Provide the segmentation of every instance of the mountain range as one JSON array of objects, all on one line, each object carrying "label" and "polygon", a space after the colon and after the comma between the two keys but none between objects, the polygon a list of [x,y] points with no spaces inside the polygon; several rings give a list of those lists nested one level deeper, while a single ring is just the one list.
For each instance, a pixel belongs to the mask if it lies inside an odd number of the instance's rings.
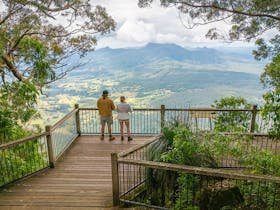
[{"label": "mountain range", "polygon": [[83,64],[67,75],[67,77],[52,84],[50,89],[47,90],[48,97],[43,97],[38,105],[43,114],[50,118],[53,116],[59,116],[72,108],[74,103],[78,103],[82,106],[91,107],[95,107],[97,98],[100,97],[101,92],[105,89],[109,90],[111,97],[117,102],[120,95],[126,95],[129,103],[136,107],[160,106],[160,104],[164,104],[170,107],[203,106],[209,106],[218,98],[232,95],[246,97],[251,103],[261,103],[262,95],[264,91],[259,81],[259,76],[262,71],[265,64],[255,61],[251,54],[251,48],[245,51],[237,49],[233,50],[202,48],[187,49],[174,44],[162,44],[150,43],[143,47],[137,48],[117,49],[105,48],[94,51],[81,58],[77,56],[72,57],[68,62],[70,65]]}]

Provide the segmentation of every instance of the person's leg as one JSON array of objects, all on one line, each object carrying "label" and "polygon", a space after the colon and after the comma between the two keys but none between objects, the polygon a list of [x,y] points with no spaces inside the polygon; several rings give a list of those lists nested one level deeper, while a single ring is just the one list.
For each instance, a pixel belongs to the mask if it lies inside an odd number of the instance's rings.
[{"label": "person's leg", "polygon": [[111,126],[113,122],[113,119],[111,118],[109,119],[108,120],[107,124],[108,128],[109,138],[110,141],[115,139],[116,138],[112,136],[112,131]]},{"label": "person's leg", "polygon": [[105,125],[104,122],[101,126],[101,135],[104,136],[105,129]]},{"label": "person's leg", "polygon": [[120,130],[121,140],[124,140],[123,128],[124,126],[122,125],[124,125],[123,121],[120,120],[119,122],[120,126]]},{"label": "person's leg", "polygon": [[129,121],[125,121],[125,123],[127,131],[127,135],[130,136],[130,130]]},{"label": "person's leg", "polygon": [[130,135],[130,128],[129,121],[127,121],[125,122],[126,126],[128,138],[128,141],[132,140],[132,137]]},{"label": "person's leg", "polygon": [[102,120],[102,116],[100,120],[101,122],[101,135],[100,139],[103,140],[104,140],[105,124],[105,123],[103,119]]},{"label": "person's leg", "polygon": [[109,123],[107,123],[109,136],[112,136],[111,124]]}]

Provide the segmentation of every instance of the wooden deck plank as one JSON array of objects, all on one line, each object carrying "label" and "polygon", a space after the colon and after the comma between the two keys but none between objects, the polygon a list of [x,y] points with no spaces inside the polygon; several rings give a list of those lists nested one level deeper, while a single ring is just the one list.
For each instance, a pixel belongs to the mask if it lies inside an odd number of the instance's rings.
[{"label": "wooden deck plank", "polygon": [[114,152],[119,152],[143,143],[152,137],[135,137],[133,141],[129,142],[125,141],[122,142],[119,137],[110,143],[106,137],[104,141],[100,141],[98,137],[94,136],[83,136],[78,138],[64,156],[56,163],[56,167],[45,171],[30,178],[26,179],[0,191],[0,210],[15,209],[56,209],[92,209],[107,210],[112,209],[112,191],[111,168],[111,159],[110,154]]}]

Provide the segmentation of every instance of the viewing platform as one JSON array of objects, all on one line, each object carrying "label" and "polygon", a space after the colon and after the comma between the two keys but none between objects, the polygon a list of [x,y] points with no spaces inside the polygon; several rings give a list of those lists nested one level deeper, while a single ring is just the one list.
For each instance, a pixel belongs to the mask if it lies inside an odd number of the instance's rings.
[{"label": "viewing platform", "polygon": [[144,137],[138,136],[128,143],[127,139],[121,141],[118,135],[115,140],[110,142],[107,137],[102,142],[98,136],[82,136],[77,138],[69,149],[57,163],[53,169],[47,169],[31,177],[15,183],[5,188],[0,191],[0,210],[26,209],[30,210],[37,209],[87,209],[95,210],[110,209],[117,209],[112,207],[112,183],[111,160],[111,153],[120,152],[148,141],[151,137]]},{"label": "viewing platform", "polygon": [[[266,186],[271,186],[270,196],[274,199],[271,205],[278,208],[278,199],[280,202],[280,191],[276,190],[280,183],[280,177],[240,174],[237,169],[243,166],[226,156],[219,162],[220,168],[207,168],[173,164],[151,161],[150,151],[161,143],[159,136],[164,126],[171,122],[178,122],[187,124],[194,131],[206,131],[210,132],[214,130],[218,119],[225,116],[229,113],[241,113],[245,120],[246,130],[243,135],[251,135],[251,140],[246,142],[247,146],[253,145],[258,151],[268,149],[278,154],[280,150],[280,145],[277,141],[273,141],[265,133],[271,124],[261,122],[258,108],[238,110],[225,110],[210,108],[187,108],[177,109],[167,108],[163,105],[159,108],[135,109],[130,116],[131,130],[133,140],[128,143],[127,139],[121,141],[119,134],[119,124],[115,119],[112,130],[117,139],[110,141],[107,135],[103,141],[99,139],[100,129],[98,110],[94,108],[80,108],[77,104],[74,109],[53,126],[46,126],[45,132],[7,143],[0,141],[0,210],[27,209],[105,209],[118,209],[119,204],[142,206],[160,209],[169,209],[162,206],[156,206],[141,202],[133,197],[144,187],[147,182],[150,172],[160,172],[184,173],[194,177],[201,182],[198,186],[205,187],[214,185],[222,180],[231,180],[226,183],[237,183],[246,186],[250,183],[251,189],[258,191],[266,189]],[[198,194],[193,191],[192,196],[192,205],[196,205],[194,195]],[[191,188],[186,191],[195,190]],[[202,192],[202,188],[197,191]]]}]

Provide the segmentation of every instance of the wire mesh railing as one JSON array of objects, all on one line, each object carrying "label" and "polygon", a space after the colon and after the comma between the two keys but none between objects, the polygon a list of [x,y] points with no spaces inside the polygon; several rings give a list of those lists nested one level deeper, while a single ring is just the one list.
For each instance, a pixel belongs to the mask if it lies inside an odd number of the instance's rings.
[{"label": "wire mesh railing", "polygon": [[[132,134],[146,135],[156,134],[160,133],[161,128],[160,125],[161,121],[160,114],[160,109],[135,109],[130,115],[130,126]],[[80,111],[80,116],[81,134],[84,135],[100,134],[101,125],[100,124],[100,118],[98,113],[98,109],[94,108],[80,108],[79,113]],[[112,134],[119,134],[119,125],[118,121],[116,117],[116,113],[114,113],[113,117]]]},{"label": "wire mesh railing", "polygon": [[[0,186],[14,181],[50,166],[53,167],[55,162],[79,135],[92,135],[100,133],[100,122],[97,108],[79,108],[78,104],[73,111],[68,114],[61,120],[52,127],[48,128],[45,133],[39,134],[35,137],[31,136],[20,140],[0,145],[0,156],[1,182]],[[224,110],[200,108],[198,109],[189,108],[183,109],[169,109],[162,105],[160,108],[136,109],[130,114],[131,134],[150,135],[155,135],[160,133],[162,129],[167,123],[172,122],[188,123],[194,130],[204,130],[208,131],[220,129],[226,124],[228,128],[232,125],[240,125],[242,131],[260,132],[272,124],[266,123],[262,124],[256,109],[240,110]],[[279,150],[278,145],[276,147],[274,142],[269,139],[259,138],[255,138],[253,142],[259,146],[267,148],[274,148],[276,152]],[[116,119],[116,114],[115,112],[114,119],[113,133],[119,133],[119,125]],[[137,154],[133,159],[138,155],[143,159],[146,153],[144,147],[142,153]],[[227,120],[227,118],[234,119],[233,121]]]},{"label": "wire mesh railing", "polygon": [[46,132],[21,139],[4,144],[0,144],[0,188],[8,184],[16,181],[49,167],[54,167],[55,162],[64,152],[71,144],[76,138],[79,134],[78,131],[77,118],[78,108],[76,108],[57,123],[53,127],[49,126],[46,126]]},{"label": "wire mesh railing", "polygon": [[226,170],[187,166],[181,166],[173,164],[161,163],[149,161],[141,161],[125,160],[119,160],[120,182],[120,188],[122,192],[120,195],[120,201],[127,204],[131,204],[156,209],[248,209],[267,209],[276,210],[280,208],[280,178],[275,176],[248,175],[236,172]]},{"label": "wire mesh railing", "polygon": [[[241,134],[227,133],[219,133],[217,134],[213,133],[213,135],[226,136],[228,137],[224,137],[219,141],[224,141],[224,143],[220,145],[226,144],[219,154],[216,154],[217,167],[222,168],[236,168],[238,169],[245,168],[244,163],[243,165],[244,160],[242,160],[239,153],[242,151],[246,151],[247,153],[251,152],[261,152],[268,151],[272,154],[280,154],[280,144],[278,140],[270,138],[267,134],[257,134],[245,133]],[[205,133],[205,135],[208,135],[207,142],[200,141],[199,144],[220,144],[211,139],[211,135]],[[215,139],[215,137],[212,138]]]},{"label": "wire mesh railing", "polygon": [[64,118],[53,126],[51,129],[51,135],[53,147],[53,151],[54,159],[57,160],[69,146],[77,137],[79,135],[77,132],[76,117],[76,113],[79,111],[76,109],[71,112]]},{"label": "wire mesh railing", "polygon": [[[267,122],[261,118],[259,111],[255,107],[251,109],[226,109],[204,108],[166,108],[163,104],[160,108],[135,108],[133,112],[130,115],[130,129],[132,134],[148,135],[159,134],[162,128],[169,123],[179,123],[188,124],[192,130],[196,131],[200,130],[207,131],[234,132],[267,133],[268,129],[272,126],[272,122]],[[80,108],[79,111],[80,115],[81,133],[83,135],[100,134],[100,119],[97,108]],[[112,134],[119,134],[119,124],[116,117],[117,113],[113,111],[113,117]]]},{"label": "wire mesh railing", "polygon": [[32,174],[49,166],[49,162],[47,145],[46,132],[41,134],[30,137],[25,138],[17,141],[4,144],[0,146],[0,187],[7,184],[27,176]]},{"label": "wire mesh railing", "polygon": [[[113,196],[115,205],[122,201],[122,204],[130,204],[138,206],[145,206],[149,208],[160,209],[216,209],[215,206],[219,209],[225,208],[234,209],[253,209],[259,207],[259,209],[280,209],[280,178],[276,176],[268,176],[247,174],[241,173],[243,169],[239,162],[226,155],[221,160],[219,169],[213,169],[201,167],[187,166],[151,161],[152,159],[160,160],[160,154],[155,154],[152,148],[156,147],[160,147],[160,136],[143,145],[134,147],[127,151],[121,153],[114,159],[114,154],[112,154],[112,164],[117,164],[117,170],[112,166],[112,172],[115,177],[117,172],[118,183],[116,187],[113,180],[113,189],[118,193]],[[263,134],[256,134],[250,136],[250,141],[244,139],[247,147],[254,146],[254,150],[270,150],[279,153],[280,149],[278,143],[267,136]],[[231,168],[231,170],[225,170],[224,167]]]}]

